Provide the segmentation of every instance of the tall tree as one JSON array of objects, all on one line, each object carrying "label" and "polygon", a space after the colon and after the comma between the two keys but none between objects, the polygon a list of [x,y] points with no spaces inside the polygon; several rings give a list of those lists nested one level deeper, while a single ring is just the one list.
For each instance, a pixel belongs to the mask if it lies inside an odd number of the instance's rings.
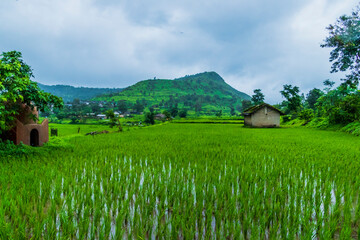
[{"label": "tall tree", "polygon": [[252,102],[256,105],[260,104],[264,102],[264,95],[261,91],[261,89],[255,89],[254,91],[254,95],[252,95]]},{"label": "tall tree", "polygon": [[292,113],[297,113],[301,106],[301,96],[299,95],[300,89],[299,91],[299,87],[285,84],[287,85],[283,85],[283,88],[285,88],[281,91],[280,92],[282,95],[287,101],[287,107],[289,112]]},{"label": "tall tree", "polygon": [[155,114],[150,112],[146,112],[144,118],[144,123],[154,125],[155,123],[155,122],[154,118]]},{"label": "tall tree", "polygon": [[115,115],[114,111],[112,109],[108,110],[105,113],[106,117],[111,121],[109,122],[110,128],[116,127],[114,126],[118,127],[118,130],[121,131],[123,130],[120,122],[120,118],[119,117]]},{"label": "tall tree", "polygon": [[141,104],[139,100],[136,100],[136,102],[133,107],[134,110],[139,113],[143,111],[145,107],[142,103]]},{"label": "tall tree", "polygon": [[128,105],[126,101],[125,100],[121,100],[119,101],[118,102],[118,110],[122,113],[126,112],[128,109]]},{"label": "tall tree", "polygon": [[317,101],[323,94],[323,93],[320,89],[314,88],[309,91],[309,92],[306,96],[306,102],[309,108],[315,110],[315,105]]},{"label": "tall tree", "polygon": [[179,111],[177,105],[173,106],[170,110],[170,113],[172,117],[176,117],[177,116]]},{"label": "tall tree", "polygon": [[358,6],[352,13],[351,15],[344,15],[337,19],[337,22],[328,26],[327,29],[329,32],[329,36],[325,40],[321,47],[325,48],[326,47],[333,48],[330,54],[330,62],[332,62],[331,73],[340,71],[349,73],[345,77],[343,84],[354,88],[359,84],[360,74],[360,12],[360,7]]},{"label": "tall tree", "polygon": [[251,101],[249,100],[244,100],[246,99],[242,100],[242,102],[241,109],[238,109],[238,110],[243,112],[245,110],[251,107],[252,105]]},{"label": "tall tree", "polygon": [[20,110],[20,104],[25,104],[33,109],[36,106],[40,111],[44,111],[47,107],[62,108],[63,104],[62,99],[49,93],[44,92],[38,87],[37,83],[31,80],[33,73],[31,67],[23,61],[21,52],[12,51],[10,52],[2,52],[0,60],[0,133],[11,129],[14,125],[15,119]]}]

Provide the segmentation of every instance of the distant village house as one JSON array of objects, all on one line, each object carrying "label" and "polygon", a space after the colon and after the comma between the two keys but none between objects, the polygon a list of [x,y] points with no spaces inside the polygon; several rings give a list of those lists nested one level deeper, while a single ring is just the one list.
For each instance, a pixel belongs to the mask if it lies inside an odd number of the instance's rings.
[{"label": "distant village house", "polygon": [[284,113],[269,104],[263,103],[264,104],[257,105],[247,109],[243,112],[244,120],[244,124],[245,126],[256,127],[279,127],[280,125],[280,116],[285,114]]},{"label": "distant village house", "polygon": [[97,118],[103,120],[107,118],[105,114],[99,114],[98,113]]},{"label": "distant village house", "polygon": [[156,114],[154,117],[155,120],[165,121],[166,119],[166,115],[162,114]]}]

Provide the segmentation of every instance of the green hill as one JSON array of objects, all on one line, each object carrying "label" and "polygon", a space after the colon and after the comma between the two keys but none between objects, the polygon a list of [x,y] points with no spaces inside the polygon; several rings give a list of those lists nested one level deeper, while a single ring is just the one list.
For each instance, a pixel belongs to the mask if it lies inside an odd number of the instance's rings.
[{"label": "green hill", "polygon": [[121,92],[124,89],[118,88],[96,88],[80,87],[76,87],[65,85],[45,85],[38,83],[39,87],[46,92],[49,92],[55,95],[63,98],[64,102],[70,102],[74,100],[76,98],[82,100],[89,100],[97,96],[105,94],[112,94]]},{"label": "green hill", "polygon": [[153,107],[157,109],[168,109],[176,105],[180,108],[185,108],[189,110],[199,111],[210,114],[220,110],[224,112],[230,112],[230,108],[241,109],[241,101],[245,99],[250,101],[250,96],[233,88],[224,81],[224,79],[215,72],[205,72],[172,80],[164,79],[144,80],[126,88],[121,92],[117,94],[106,94],[95,98],[92,100],[105,101],[120,102],[129,106],[142,105],[146,107]]}]

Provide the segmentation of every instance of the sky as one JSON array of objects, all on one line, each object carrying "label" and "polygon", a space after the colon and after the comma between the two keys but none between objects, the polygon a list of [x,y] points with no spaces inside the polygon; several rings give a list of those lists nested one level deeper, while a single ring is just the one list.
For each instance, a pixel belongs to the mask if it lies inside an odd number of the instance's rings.
[{"label": "sky", "polygon": [[142,80],[156,78],[171,79],[207,71],[215,71],[223,77],[226,82],[236,89],[252,96],[254,89],[262,89],[266,101],[274,104],[283,100],[280,93],[284,84],[297,85],[305,94],[314,87],[323,88],[322,82],[328,78],[338,83],[343,74],[330,74],[329,54],[331,49],[326,49],[319,47],[328,34],[326,27],[343,14],[350,14],[357,4],[354,0],[198,0],[148,0],[144,1],[136,0],[0,0],[0,53],[15,50],[22,52],[24,61],[34,69],[35,81],[48,85],[63,84],[75,86],[100,87],[126,87]]}]

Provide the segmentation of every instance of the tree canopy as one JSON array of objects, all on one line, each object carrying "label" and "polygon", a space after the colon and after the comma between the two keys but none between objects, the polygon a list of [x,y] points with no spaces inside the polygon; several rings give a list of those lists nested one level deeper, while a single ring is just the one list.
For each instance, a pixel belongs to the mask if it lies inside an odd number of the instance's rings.
[{"label": "tree canopy", "polygon": [[299,87],[285,84],[287,85],[283,85],[283,88],[285,88],[281,91],[280,92],[282,95],[287,101],[287,108],[288,112],[292,113],[296,113],[299,109],[301,105],[301,96],[299,95],[299,91],[300,93]]},{"label": "tree canopy", "polygon": [[261,91],[261,89],[255,89],[254,92],[254,96],[253,94],[251,99],[255,105],[256,105],[260,104],[264,102],[264,95]]},{"label": "tree canopy", "polygon": [[344,80],[343,85],[348,85],[354,88],[359,84],[360,75],[359,71],[360,69],[360,8],[359,5],[352,13],[351,15],[344,15],[337,19],[337,22],[328,26],[327,29],[329,32],[329,36],[325,40],[321,47],[325,47],[334,48],[330,54],[330,62],[332,62],[331,72],[336,72],[340,71],[344,72],[348,72]]},{"label": "tree canopy", "polygon": [[11,51],[9,52],[2,52],[0,60],[0,133],[7,130],[12,129],[16,115],[19,113],[21,103],[25,104],[33,109],[36,106],[40,111],[44,111],[47,107],[51,106],[55,108],[60,108],[64,105],[62,99],[49,93],[44,92],[38,87],[37,83],[30,79],[34,76],[31,67],[23,61],[21,52]]}]

